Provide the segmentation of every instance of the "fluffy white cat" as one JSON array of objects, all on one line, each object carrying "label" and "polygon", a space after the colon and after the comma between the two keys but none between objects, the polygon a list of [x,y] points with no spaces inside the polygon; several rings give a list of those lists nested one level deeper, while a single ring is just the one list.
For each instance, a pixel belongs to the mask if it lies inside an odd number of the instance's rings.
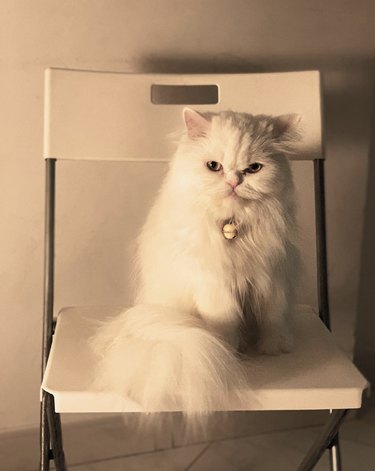
[{"label": "fluffy white cat", "polygon": [[97,373],[97,385],[130,397],[141,404],[146,411],[172,409],[181,410],[188,414],[203,414],[215,409],[223,409],[232,391],[240,391],[247,381],[238,351],[245,351],[251,336],[255,331],[257,349],[270,355],[290,351],[293,341],[289,319],[294,309],[296,277],[300,266],[296,229],[294,187],[287,157],[298,137],[296,114],[276,117],[230,112],[204,113],[184,109],[185,130],[157,199],[140,234],[137,255],[139,282],[136,306],[105,323],[93,339],[92,345],[101,358]]}]

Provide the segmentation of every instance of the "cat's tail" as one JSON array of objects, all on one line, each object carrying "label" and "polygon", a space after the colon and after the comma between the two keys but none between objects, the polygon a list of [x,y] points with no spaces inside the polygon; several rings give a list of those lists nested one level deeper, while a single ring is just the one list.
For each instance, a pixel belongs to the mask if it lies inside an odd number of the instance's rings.
[{"label": "cat's tail", "polygon": [[91,346],[100,357],[96,374],[96,386],[103,390],[110,390],[126,396],[139,403],[146,412],[169,410],[181,410],[187,415],[204,415],[211,411],[226,409],[230,400],[240,402],[241,390],[245,383],[244,369],[232,348],[206,329],[198,318],[183,312],[177,312],[171,308],[151,305],[138,305],[103,323],[96,334],[91,340]]}]

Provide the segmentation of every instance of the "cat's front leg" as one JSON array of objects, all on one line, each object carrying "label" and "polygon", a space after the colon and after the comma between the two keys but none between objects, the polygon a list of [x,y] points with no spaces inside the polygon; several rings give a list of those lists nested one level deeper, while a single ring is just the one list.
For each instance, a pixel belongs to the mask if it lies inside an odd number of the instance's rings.
[{"label": "cat's front leg", "polygon": [[258,326],[259,338],[257,344],[257,348],[259,352],[272,355],[276,355],[282,353],[290,352],[293,347],[293,337],[291,327],[292,308],[291,303],[287,300],[283,286],[274,286],[270,298],[261,309],[258,316]]}]

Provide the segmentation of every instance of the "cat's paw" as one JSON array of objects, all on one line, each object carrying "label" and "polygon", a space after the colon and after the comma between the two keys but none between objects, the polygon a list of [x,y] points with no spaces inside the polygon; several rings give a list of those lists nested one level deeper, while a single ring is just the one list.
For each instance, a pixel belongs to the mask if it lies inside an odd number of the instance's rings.
[{"label": "cat's paw", "polygon": [[271,355],[277,355],[282,353],[286,353],[290,352],[293,348],[293,336],[289,333],[275,333],[269,334],[261,338],[257,344],[257,350],[261,353]]}]

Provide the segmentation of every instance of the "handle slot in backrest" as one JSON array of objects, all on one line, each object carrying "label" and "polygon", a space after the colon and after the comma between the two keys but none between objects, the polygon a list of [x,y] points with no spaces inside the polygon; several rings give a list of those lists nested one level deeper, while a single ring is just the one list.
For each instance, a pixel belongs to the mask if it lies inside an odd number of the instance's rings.
[{"label": "handle slot in backrest", "polygon": [[217,104],[219,101],[219,90],[217,85],[165,85],[153,84],[151,87],[151,103],[159,105],[208,105]]}]

